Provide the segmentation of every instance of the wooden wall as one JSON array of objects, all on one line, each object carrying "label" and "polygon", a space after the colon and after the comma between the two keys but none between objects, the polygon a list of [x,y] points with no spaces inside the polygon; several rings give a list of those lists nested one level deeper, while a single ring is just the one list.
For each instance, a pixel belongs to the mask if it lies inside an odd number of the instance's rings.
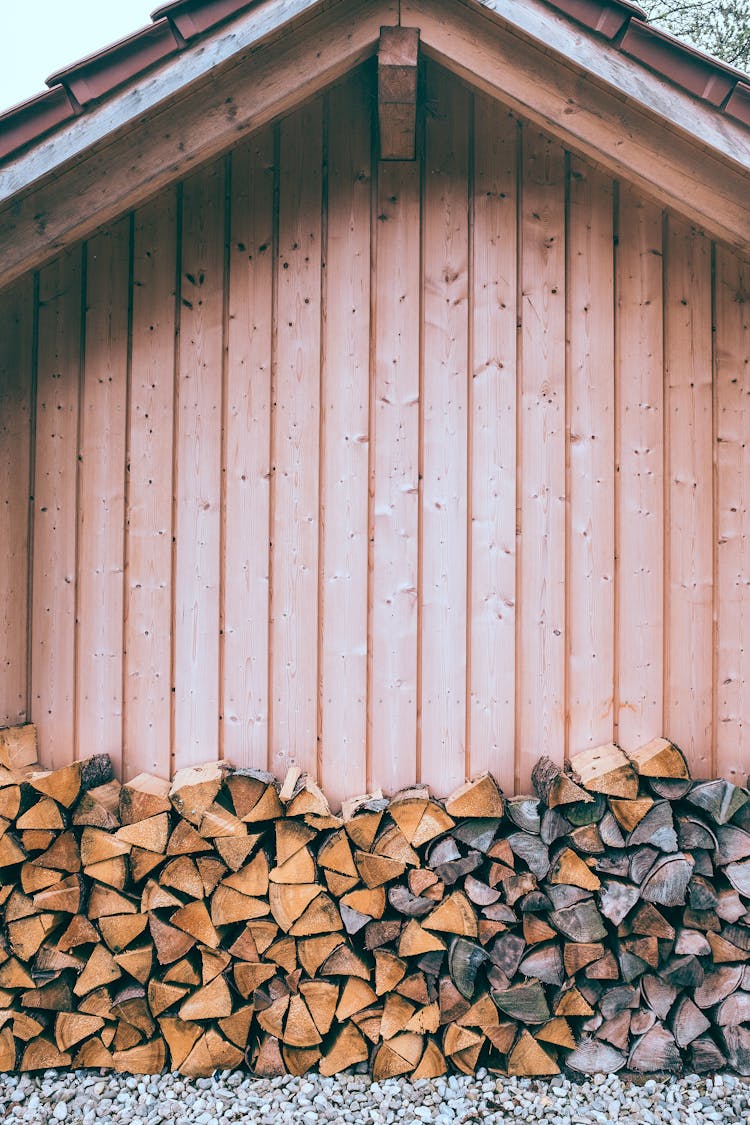
[{"label": "wooden wall", "polygon": [[39,727],[43,761],[52,767],[98,750],[111,753],[123,775],[170,770],[221,755],[238,765],[301,766],[316,773],[333,800],[377,785],[391,791],[422,778],[443,794],[472,773],[491,768],[507,790],[527,788],[531,764],[542,751],[554,757],[614,738],[629,749],[664,731],[684,748],[697,775],[722,774],[745,782],[750,760],[750,268],[734,256],[436,68],[428,69],[420,161],[377,165],[371,136],[372,74],[365,70],[6,292],[0,302],[0,721],[32,717]]}]

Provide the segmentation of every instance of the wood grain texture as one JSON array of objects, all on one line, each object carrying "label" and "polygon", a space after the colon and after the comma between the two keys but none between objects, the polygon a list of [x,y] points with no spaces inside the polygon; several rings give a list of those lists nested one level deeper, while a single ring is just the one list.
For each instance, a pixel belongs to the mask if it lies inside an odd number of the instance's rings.
[{"label": "wood grain texture", "polygon": [[522,297],[519,390],[521,409],[518,463],[520,507],[518,641],[518,781],[521,791],[528,789],[531,769],[540,747],[561,763],[564,750],[565,708],[565,165],[563,151],[556,142],[532,128],[524,131],[524,151],[520,275]]},{"label": "wood grain texture", "polygon": [[89,241],[87,251],[85,337],[79,437],[78,546],[77,585],[79,591],[76,635],[76,708],[75,755],[78,759],[93,753],[109,753],[118,777],[122,768],[123,660],[123,598],[126,438],[131,221],[127,217]]},{"label": "wood grain texture", "polygon": [[0,295],[0,535],[3,563],[0,569],[0,725],[25,722],[28,709],[28,687],[27,664],[29,631],[28,604],[29,497],[31,493],[30,467],[32,424],[34,277],[29,275]]},{"label": "wood grain texture", "polygon": [[65,765],[75,757],[75,635],[77,536],[77,471],[81,345],[82,253],[80,248],[64,255],[40,272],[39,289],[36,423],[31,644],[31,706],[45,765],[50,769]]},{"label": "wood grain texture", "polygon": [[468,648],[469,664],[469,774],[492,769],[504,791],[514,791],[516,655],[515,651],[516,571],[517,179],[518,121],[490,99],[478,94],[474,100],[474,150],[472,252],[472,329],[470,451],[470,627]]},{"label": "wood grain texture", "polygon": [[321,517],[320,589],[321,593],[320,648],[321,780],[330,799],[338,801],[366,789],[367,683],[370,303],[371,189],[371,134],[368,107],[369,90],[361,74],[331,91],[328,104],[328,176],[325,308],[323,323]]},{"label": "wood grain texture", "polygon": [[273,348],[274,192],[275,177],[273,132],[269,129],[233,153],[227,355],[224,524],[223,591],[223,697],[222,756],[237,765],[266,768],[268,758],[269,533],[271,422],[271,377]]},{"label": "wood grain texture", "polygon": [[664,578],[664,429],[662,263],[662,217],[660,209],[623,186],[620,194],[616,279],[616,363],[618,443],[617,458],[617,550],[618,554],[616,644],[617,686],[616,741],[630,751],[663,733]]},{"label": "wood grain texture", "polygon": [[178,391],[174,635],[174,769],[217,758],[219,745],[220,512],[221,490],[224,233],[225,178],[222,161],[191,177],[184,185],[180,287],[180,338],[178,362]]},{"label": "wood grain texture", "polygon": [[172,189],[134,215],[131,369],[128,427],[128,505],[127,509],[123,775],[129,778],[146,771],[165,778],[170,774],[171,724],[172,585],[172,526],[177,220],[177,192]]},{"label": "wood grain texture", "polygon": [[750,443],[750,413],[748,406],[750,387],[750,267],[722,248],[717,246],[715,268],[715,394],[717,457],[717,538],[716,565],[717,641],[716,664],[716,767],[720,774],[739,783],[745,782],[750,754],[750,581],[748,574],[748,556],[750,552],[750,468],[746,454]]},{"label": "wood grain texture", "polygon": [[274,388],[271,644],[271,700],[270,767],[281,775],[292,764],[317,775],[318,693],[318,627],[320,382],[322,102],[318,99],[280,124],[279,235],[277,272],[276,361]]},{"label": "wood grain texture", "polygon": [[380,786],[393,793],[416,779],[417,711],[417,590],[419,501],[420,315],[420,167],[416,162],[381,163],[378,169],[375,354],[375,387],[373,481],[373,527],[369,741],[371,765],[368,787]]},{"label": "wood grain texture", "polygon": [[420,778],[441,795],[451,792],[466,776],[467,501],[468,430],[468,318],[469,296],[468,255],[468,147],[470,99],[467,90],[455,80],[440,79],[439,72],[428,70],[428,97],[434,110],[426,122],[423,212],[423,312],[424,316],[422,434],[421,607],[421,743]]},{"label": "wood grain texture", "polygon": [[712,747],[713,700],[713,436],[711,247],[706,238],[678,219],[669,216],[665,250],[664,362],[668,486],[666,580],[666,648],[664,733],[682,748],[694,777],[713,776]]},{"label": "wood grain texture", "polygon": [[614,636],[614,523],[615,411],[613,273],[613,193],[611,180],[586,163],[573,159],[569,171],[568,242],[568,360],[570,400],[568,406],[569,555],[567,577],[568,621],[568,753],[574,754],[590,746],[604,745],[613,739]]}]

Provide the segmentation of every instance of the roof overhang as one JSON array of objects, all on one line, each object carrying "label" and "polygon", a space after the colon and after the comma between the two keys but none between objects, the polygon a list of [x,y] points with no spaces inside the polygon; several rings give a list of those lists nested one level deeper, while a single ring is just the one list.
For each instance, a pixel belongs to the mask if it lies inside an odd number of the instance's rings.
[{"label": "roof overhang", "polygon": [[471,84],[495,96],[613,174],[627,179],[710,234],[750,254],[750,131],[710,104],[674,86],[644,65],[622,55],[607,40],[579,26],[540,0],[305,0],[263,0],[236,19],[0,168],[0,284],[4,285],[158,192],[163,186],[232,147],[239,140],[325,88],[376,51],[382,25],[401,24],[420,28],[423,51]]}]

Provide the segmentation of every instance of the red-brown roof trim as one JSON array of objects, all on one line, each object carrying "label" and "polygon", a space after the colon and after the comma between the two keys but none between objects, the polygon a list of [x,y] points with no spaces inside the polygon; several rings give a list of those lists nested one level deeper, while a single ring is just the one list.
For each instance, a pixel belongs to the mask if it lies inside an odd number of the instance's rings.
[{"label": "red-brown roof trim", "polygon": [[63,86],[56,86],[8,110],[0,116],[0,160],[39,139],[54,129],[72,119],[76,114],[76,110]]},{"label": "red-brown roof trim", "polygon": [[79,105],[83,106],[112,92],[144,71],[178,51],[185,43],[174,33],[170,20],[160,19],[108,47],[56,72],[46,80],[48,86],[63,85]]},{"label": "red-brown roof trim", "polygon": [[258,0],[172,0],[172,2],[162,5],[152,13],[152,19],[166,17],[183,38],[188,41],[202,34],[254,4]]},{"label": "red-brown roof trim", "polygon": [[611,40],[615,39],[633,16],[646,19],[646,13],[637,5],[626,0],[546,0],[549,4],[585,26]]},{"label": "red-brown roof trim", "polygon": [[742,75],[739,71],[698,51],[677,39],[635,17],[629,23],[619,45],[621,51],[643,63],[691,93],[717,107],[723,104]]},{"label": "red-brown roof trim", "polygon": [[750,84],[741,80],[735,87],[726,104],[725,108],[725,112],[746,125],[750,127]]}]

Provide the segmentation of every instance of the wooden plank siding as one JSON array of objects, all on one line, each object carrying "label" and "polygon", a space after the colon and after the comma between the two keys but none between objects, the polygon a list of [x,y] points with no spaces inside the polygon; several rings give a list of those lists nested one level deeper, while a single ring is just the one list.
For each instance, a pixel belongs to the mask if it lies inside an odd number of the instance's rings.
[{"label": "wooden plank siding", "polygon": [[569,172],[567,250],[567,329],[568,342],[567,429],[568,564],[566,577],[568,674],[567,683],[568,750],[572,753],[611,741],[614,734],[615,584],[615,435],[613,209],[613,185],[607,177],[577,159],[571,159]]},{"label": "wooden plank siding", "polygon": [[0,722],[36,721],[43,764],[59,767],[78,755],[107,750],[123,778],[144,770],[160,774],[215,757],[281,774],[293,764],[318,776],[332,802],[377,787],[392,792],[421,780],[443,794],[471,774],[491,768],[506,790],[528,791],[532,763],[543,752],[556,759],[614,738],[630,749],[663,732],[682,745],[696,773],[744,779],[750,768],[750,265],[494,101],[427,62],[426,103],[414,162],[379,162],[369,65],[6,291],[0,308]]},{"label": "wooden plank siding", "polygon": [[745,783],[750,753],[750,569],[750,463],[747,455],[750,443],[750,265],[718,246],[715,255],[714,292],[716,332],[714,382],[716,482],[714,497],[715,573],[716,578],[715,617],[714,737],[717,769],[730,779]]},{"label": "wooden plank siding", "polygon": [[162,776],[171,768],[172,722],[172,656],[174,431],[177,268],[178,194],[174,188],[134,214],[133,243],[130,378],[127,431],[127,498],[125,555],[125,620],[123,696],[123,774],[129,778],[145,771]]},{"label": "wooden plank siding", "polygon": [[615,738],[624,749],[633,750],[664,730],[664,546],[665,542],[664,471],[663,275],[662,210],[623,185],[619,193],[615,288],[616,325],[615,372],[617,430],[615,460],[617,477],[615,539],[617,564],[615,626],[616,689],[615,694]]},{"label": "wooden plank siding", "polygon": [[110,754],[119,773],[122,768],[124,553],[129,334],[131,219],[127,217],[89,241],[87,251],[86,294],[80,414],[78,518],[78,558],[76,588],[79,592],[75,639],[76,699],[75,757],[86,757],[90,747]]},{"label": "wooden plank siding", "polygon": [[29,590],[29,504],[33,489],[31,473],[31,441],[33,426],[34,372],[34,277],[26,277],[15,284],[0,304],[0,543],[3,554],[0,569],[0,724],[12,725],[26,720],[29,706],[28,694]]},{"label": "wooden plank siding", "polygon": [[566,541],[565,530],[566,486],[565,461],[566,436],[565,275],[565,153],[555,141],[532,128],[524,130],[521,196],[519,210],[519,281],[520,355],[517,383],[519,405],[517,475],[519,542],[517,573],[517,737],[516,780],[523,789],[526,785],[541,749],[562,764],[564,752],[566,661],[565,600]]},{"label": "wooden plank siding", "polygon": [[224,414],[225,437],[222,582],[223,586],[223,653],[222,753],[239,766],[266,768],[268,757],[270,522],[272,362],[273,356],[274,202],[276,171],[273,130],[268,129],[233,154],[231,176],[231,216],[228,297],[226,392]]},{"label": "wooden plank siding", "polygon": [[461,783],[466,773],[466,661],[468,578],[467,539],[469,377],[468,372],[469,315],[468,149],[470,96],[458,81],[429,68],[427,97],[433,109],[426,122],[422,211],[423,316],[421,409],[420,628],[419,726],[417,751],[419,777],[437,790],[442,785],[451,790]]}]

